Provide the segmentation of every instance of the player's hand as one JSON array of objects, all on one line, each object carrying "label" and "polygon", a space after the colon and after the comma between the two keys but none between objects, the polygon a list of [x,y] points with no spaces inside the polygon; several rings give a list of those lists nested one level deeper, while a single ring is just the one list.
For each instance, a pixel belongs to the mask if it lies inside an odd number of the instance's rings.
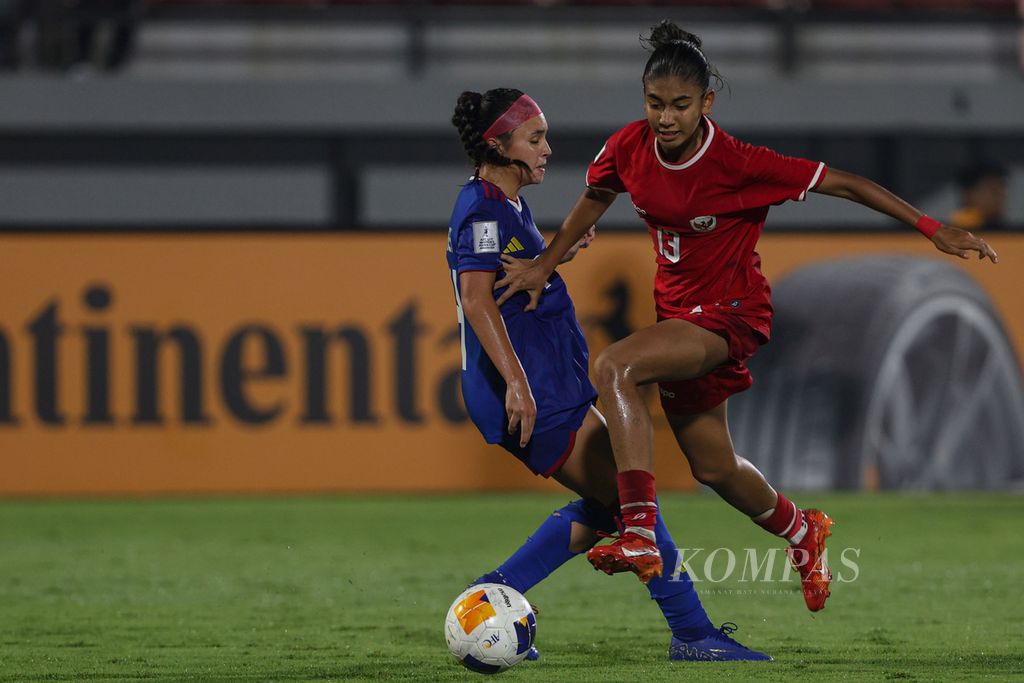
[{"label": "player's hand", "polygon": [[512,381],[507,386],[505,406],[508,420],[508,434],[514,434],[518,426],[520,430],[520,447],[525,447],[531,438],[535,423],[537,410],[535,401],[527,381]]},{"label": "player's hand", "polygon": [[954,227],[943,225],[932,237],[932,241],[939,250],[965,259],[969,258],[968,251],[977,251],[979,260],[987,257],[994,263],[998,263],[998,257],[996,253],[984,239],[977,237],[970,232]]},{"label": "player's hand", "polygon": [[501,305],[519,291],[527,291],[530,297],[530,302],[523,310],[531,311],[536,309],[542,292],[550,275],[537,261],[528,259],[519,259],[503,254],[501,258],[504,270],[504,274],[501,279],[495,282],[494,289],[496,290],[507,286],[508,288],[497,300],[497,305]]},{"label": "player's hand", "polygon": [[580,249],[586,249],[596,237],[596,225],[590,228],[578,242],[569,249],[563,257],[560,263],[565,263],[573,259]]}]

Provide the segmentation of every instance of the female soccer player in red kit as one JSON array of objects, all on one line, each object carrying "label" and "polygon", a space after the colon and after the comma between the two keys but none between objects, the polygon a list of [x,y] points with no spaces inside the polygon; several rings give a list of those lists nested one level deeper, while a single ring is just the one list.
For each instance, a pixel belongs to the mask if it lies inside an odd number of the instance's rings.
[{"label": "female soccer player in red kit", "polygon": [[653,529],[657,508],[653,466],[652,421],[638,387],[657,381],[668,422],[696,478],[768,531],[788,540],[790,559],[800,574],[805,602],[812,612],[822,608],[829,593],[830,573],[822,555],[832,520],[820,510],[802,510],[773,488],[751,463],[734,453],[726,422],[727,397],[748,388],[753,381],[744,363],[769,338],[772,312],[769,289],[755,248],[770,206],[788,200],[803,200],[810,191],[853,200],[918,228],[942,251],[966,258],[969,250],[996,261],[995,251],[970,233],[940,224],[878,185],[862,177],[744,143],[724,132],[709,118],[716,95],[709,82],[715,75],[702,51],[700,39],[666,20],[654,28],[646,42],[651,52],[642,79],[646,119],[629,124],[611,136],[587,170],[587,187],[542,256],[528,263],[503,256],[506,273],[495,287],[508,286],[498,305],[518,291],[528,290],[534,308],[546,281],[562,257],[604,213],[619,193],[627,192],[652,237],[658,266],[654,293],[658,322],[607,347],[594,362],[595,380],[605,411],[618,471],[618,492],[625,531],[615,542],[589,550],[590,563],[608,573],[634,571],[643,582],[663,572]]}]

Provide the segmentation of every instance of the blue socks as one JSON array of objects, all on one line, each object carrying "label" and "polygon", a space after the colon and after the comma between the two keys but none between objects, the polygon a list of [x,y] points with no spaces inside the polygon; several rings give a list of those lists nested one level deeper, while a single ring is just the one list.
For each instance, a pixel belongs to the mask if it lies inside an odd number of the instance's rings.
[{"label": "blue socks", "polygon": [[663,576],[650,580],[647,585],[651,598],[657,601],[674,636],[683,641],[697,640],[716,632],[701,604],[688,573],[682,567],[678,576],[673,576],[678,560],[678,550],[664,522],[659,506],[655,531],[658,546],[663,562]]},{"label": "blue socks", "polygon": [[[589,528],[609,533],[616,530],[615,519],[609,510],[595,501],[587,500],[576,500],[556,511],[546,519],[518,550],[495,570],[480,577],[475,583],[491,582],[505,584],[524,594],[577,554],[569,550],[571,525],[574,521]],[[655,531],[664,565],[664,575],[649,582],[647,587],[652,598],[657,601],[674,636],[682,640],[693,640],[705,637],[714,630],[701,604],[688,574],[684,571],[673,580],[672,573],[676,567],[678,552],[659,511]]]},{"label": "blue socks", "polygon": [[551,514],[515,553],[499,566],[496,571],[482,576],[476,583],[488,581],[506,584],[523,594],[577,554],[569,551],[571,525],[574,521],[587,527],[611,533],[616,527],[613,515],[597,502],[583,499],[574,501]]}]

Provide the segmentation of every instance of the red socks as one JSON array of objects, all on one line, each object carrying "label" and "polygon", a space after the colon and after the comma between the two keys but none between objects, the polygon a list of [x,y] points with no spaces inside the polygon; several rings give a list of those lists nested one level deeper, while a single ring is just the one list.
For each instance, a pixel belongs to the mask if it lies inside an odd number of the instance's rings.
[{"label": "red socks", "polygon": [[628,470],[617,474],[620,511],[625,533],[633,533],[644,537],[656,543],[654,528],[656,524],[657,510],[655,479],[651,473],[643,470]]},{"label": "red socks", "polygon": [[777,493],[777,501],[775,507],[757,516],[752,518],[755,523],[771,533],[787,539],[791,545],[796,545],[801,541],[806,533],[807,525],[799,508],[780,493]]}]

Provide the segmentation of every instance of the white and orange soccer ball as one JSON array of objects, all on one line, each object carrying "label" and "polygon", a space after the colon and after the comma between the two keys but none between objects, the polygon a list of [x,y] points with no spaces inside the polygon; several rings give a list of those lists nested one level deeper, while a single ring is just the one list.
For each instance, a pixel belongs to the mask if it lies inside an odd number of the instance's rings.
[{"label": "white and orange soccer ball", "polygon": [[534,642],[536,634],[536,619],[530,604],[522,594],[508,586],[492,583],[474,585],[461,593],[449,608],[445,621],[445,636],[449,650],[464,666],[480,673],[492,674],[504,671],[525,659]]}]

